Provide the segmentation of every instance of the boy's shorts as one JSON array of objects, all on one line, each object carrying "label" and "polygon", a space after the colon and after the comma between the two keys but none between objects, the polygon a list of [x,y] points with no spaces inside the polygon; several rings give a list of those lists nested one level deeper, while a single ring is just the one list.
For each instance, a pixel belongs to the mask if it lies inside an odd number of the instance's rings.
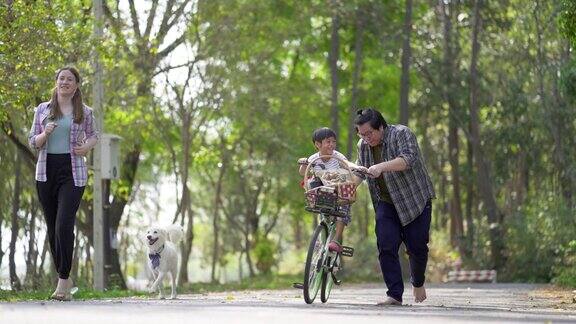
[{"label": "boy's shorts", "polygon": [[351,205],[345,205],[339,207],[339,211],[345,213],[346,215],[346,217],[340,217],[337,219],[346,225],[346,226],[350,223],[351,219]]}]

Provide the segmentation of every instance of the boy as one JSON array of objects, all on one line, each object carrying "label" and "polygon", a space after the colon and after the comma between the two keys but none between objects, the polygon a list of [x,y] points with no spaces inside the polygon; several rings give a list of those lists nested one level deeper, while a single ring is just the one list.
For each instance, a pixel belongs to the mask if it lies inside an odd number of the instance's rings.
[{"label": "boy", "polygon": [[[313,163],[313,168],[314,172],[333,170],[341,168],[339,159],[334,158],[322,159],[316,159],[320,156],[325,155],[332,155],[346,162],[350,168],[354,169],[359,168],[356,164],[349,162],[345,156],[339,152],[335,150],[337,142],[335,132],[329,128],[324,127],[315,130],[312,136],[312,140],[318,152],[312,155],[308,158],[303,158],[298,161],[300,165],[299,172],[303,177],[309,162],[315,160]],[[342,248],[341,244],[344,227],[350,222],[350,206],[348,205],[341,209],[348,215],[343,218],[338,218],[336,225],[336,231],[334,239],[329,244],[329,250],[338,253],[342,252]],[[312,188],[319,186],[312,184]]]}]

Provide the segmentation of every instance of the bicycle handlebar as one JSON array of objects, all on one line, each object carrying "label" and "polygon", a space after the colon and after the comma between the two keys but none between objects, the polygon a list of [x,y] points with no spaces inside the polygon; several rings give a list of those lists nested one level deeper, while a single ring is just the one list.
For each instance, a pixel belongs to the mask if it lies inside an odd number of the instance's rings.
[{"label": "bicycle handlebar", "polygon": [[306,169],[304,173],[304,183],[307,190],[308,191],[306,178],[310,170],[310,168],[314,166],[314,162],[317,160],[324,158],[333,158],[337,159],[340,164],[343,165],[346,170],[352,175],[352,171],[346,161],[334,155],[319,155],[319,156],[315,158],[308,162]]},{"label": "bicycle handlebar", "polygon": [[357,169],[353,169],[351,170],[354,174],[355,173],[365,176],[369,177],[371,176],[371,172],[370,174],[366,169],[366,171]]}]

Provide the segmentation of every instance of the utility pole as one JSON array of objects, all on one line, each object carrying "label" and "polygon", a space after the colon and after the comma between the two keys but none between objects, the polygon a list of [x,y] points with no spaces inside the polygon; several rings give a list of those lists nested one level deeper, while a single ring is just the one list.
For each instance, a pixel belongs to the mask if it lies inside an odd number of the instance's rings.
[{"label": "utility pole", "polygon": [[[94,289],[98,291],[103,291],[105,287],[104,232],[103,205],[103,193],[101,167],[102,151],[100,143],[95,146],[93,159],[94,179],[93,214],[93,241],[94,245],[93,281]],[[94,77],[93,94],[93,107],[95,114],[95,119],[97,128],[103,135],[103,116],[104,112],[102,106],[103,100],[102,67],[100,61],[98,50],[93,49],[92,57],[93,61]],[[95,44],[100,44],[103,34],[102,22],[103,10],[102,0],[93,0],[93,8],[94,20],[93,33]]]}]

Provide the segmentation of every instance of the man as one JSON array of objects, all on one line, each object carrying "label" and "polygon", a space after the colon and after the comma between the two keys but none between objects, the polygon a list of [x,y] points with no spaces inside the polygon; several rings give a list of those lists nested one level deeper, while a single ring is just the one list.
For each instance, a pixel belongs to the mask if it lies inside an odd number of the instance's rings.
[{"label": "man", "polygon": [[428,258],[428,246],[431,215],[431,199],[435,197],[433,186],[427,171],[415,136],[408,127],[401,125],[388,125],[380,112],[373,109],[358,110],[355,122],[357,132],[361,138],[358,144],[358,163],[363,171],[368,173],[368,184],[376,216],[376,232],[380,266],[387,288],[387,299],[378,303],[378,305],[401,305],[404,288],[398,253],[401,242],[405,243],[409,256],[411,275],[415,302],[419,303],[426,299],[426,292],[424,286],[426,265]]}]

